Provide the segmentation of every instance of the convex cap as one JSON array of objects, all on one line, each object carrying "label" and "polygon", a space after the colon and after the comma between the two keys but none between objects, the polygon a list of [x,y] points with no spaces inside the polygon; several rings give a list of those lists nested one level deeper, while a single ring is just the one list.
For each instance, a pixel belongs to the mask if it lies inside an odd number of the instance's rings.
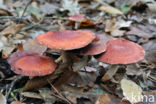
[{"label": "convex cap", "polygon": [[11,66],[11,70],[12,70],[17,74],[19,74],[27,76],[42,76],[47,75],[53,72],[54,72],[54,71],[56,67],[56,65],[52,59],[46,56],[42,56],[36,53],[26,52],[16,52],[14,53],[9,57],[8,62]]},{"label": "convex cap", "polygon": [[51,31],[44,34],[39,35],[37,38],[37,39],[39,43],[44,45],[52,49],[61,50],[69,50],[78,49],[86,46],[90,43],[95,39],[95,34],[91,32],[87,31],[83,31],[79,30],[75,31],[69,30],[64,30],[60,31]]},{"label": "convex cap", "polygon": [[143,48],[139,45],[133,42],[119,38],[117,39],[112,39],[108,41],[106,45],[107,47],[106,52],[102,54],[102,55],[97,58],[97,60],[98,60],[105,63],[112,64],[128,64],[137,62],[143,59],[144,59],[145,52]]}]

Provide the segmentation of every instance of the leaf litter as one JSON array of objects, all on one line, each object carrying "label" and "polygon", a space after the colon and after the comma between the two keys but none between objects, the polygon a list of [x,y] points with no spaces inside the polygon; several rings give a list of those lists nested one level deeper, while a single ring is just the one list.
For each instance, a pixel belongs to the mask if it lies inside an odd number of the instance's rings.
[{"label": "leaf litter", "polygon": [[[0,60],[0,79],[0,85],[1,93],[0,102],[15,104],[32,103],[36,104],[45,103],[61,103],[70,104],[74,103],[80,104],[84,103],[99,104],[131,104],[139,102],[145,104],[147,103],[154,104],[156,100],[155,93],[156,87],[156,52],[155,41],[156,37],[155,35],[156,31],[155,13],[156,9],[155,6],[156,2],[153,0],[102,0],[61,0],[63,1],[55,0],[45,0],[44,2],[41,0],[34,1],[34,0],[25,1],[15,0],[0,0],[0,49],[1,53]],[[99,33],[108,35],[112,38],[118,38],[118,37],[127,39],[137,43],[144,47],[146,54],[145,58],[140,62],[133,64],[121,66],[119,69],[110,69],[111,65],[96,61],[98,55],[85,57],[80,54],[80,50],[75,50],[70,52],[76,54],[76,57],[71,55],[75,62],[63,65],[62,62],[57,63],[59,68],[52,74],[42,77],[27,77],[14,81],[17,75],[13,73],[7,75],[5,71],[10,72],[10,68],[7,63],[6,59],[14,52],[19,51],[29,51],[38,53],[49,57],[55,60],[59,57],[61,53],[60,50],[52,50],[36,42],[35,37],[48,31],[56,31],[60,30],[60,23],[65,29],[74,30],[78,30],[78,29],[91,31],[98,35]],[[132,93],[134,93],[138,99],[145,95],[150,99],[151,96],[155,96],[153,102],[145,101],[148,99],[139,99],[134,101],[130,98]],[[83,15],[86,20],[77,22],[69,20],[70,17],[75,15]],[[6,94],[8,97],[7,101],[5,98]],[[17,89],[22,89],[22,93],[21,90],[14,91]],[[70,23],[70,25],[66,24]]]}]

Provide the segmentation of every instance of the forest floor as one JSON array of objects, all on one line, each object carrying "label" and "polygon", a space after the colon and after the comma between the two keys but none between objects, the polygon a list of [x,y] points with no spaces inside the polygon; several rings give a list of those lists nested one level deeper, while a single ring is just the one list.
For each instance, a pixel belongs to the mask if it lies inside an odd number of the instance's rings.
[{"label": "forest floor", "polygon": [[[0,0],[0,104],[156,104],[156,0]],[[14,73],[11,69],[11,67],[8,61],[9,56],[18,51],[28,51],[32,52],[34,51],[55,60],[59,57],[61,53],[60,50],[53,50],[35,43],[34,40],[41,34],[51,31],[58,31],[62,29],[71,30],[79,30],[90,31],[99,36],[103,36],[105,41],[111,38],[122,38],[133,42],[141,46],[145,51],[145,56],[143,60],[135,63],[123,65],[118,64],[119,68],[117,69],[112,69],[111,65],[96,60],[96,55],[92,56],[84,57],[78,54],[78,50],[71,52],[77,54],[78,60],[72,63],[71,70],[55,70],[54,74],[49,75],[50,77],[43,76],[39,77],[24,76]],[[82,16],[84,20],[75,22],[68,18],[78,13],[80,17],[76,17],[77,20]],[[130,56],[134,54],[133,52]]]}]

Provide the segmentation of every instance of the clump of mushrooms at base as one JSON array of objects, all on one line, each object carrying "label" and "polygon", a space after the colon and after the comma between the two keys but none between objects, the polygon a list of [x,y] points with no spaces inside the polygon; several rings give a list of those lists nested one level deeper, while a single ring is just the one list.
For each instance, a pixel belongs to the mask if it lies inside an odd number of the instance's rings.
[{"label": "clump of mushrooms at base", "polygon": [[[71,58],[77,56],[77,54],[81,56],[95,56],[95,57],[98,61],[103,62],[109,64],[113,67],[118,68],[119,64],[124,64],[122,65],[128,64],[135,63],[143,59],[144,59],[145,52],[143,48],[139,45],[131,41],[120,38],[110,38],[106,41],[100,36],[97,35],[92,32],[88,31],[80,30],[61,30],[59,31],[50,31],[46,33],[40,35],[35,39],[37,40],[39,44],[47,46],[50,49],[56,50],[60,50],[61,52],[61,56],[59,57],[59,61],[55,61],[49,57],[47,56],[40,55],[34,52],[25,52],[27,51],[17,52],[13,53],[9,58],[8,61],[11,66],[11,68],[15,73],[20,74],[26,76],[45,76],[53,73],[57,69],[60,64],[65,63],[67,64],[66,69],[66,70],[70,70],[67,68],[75,61]],[[77,50],[78,49],[80,54],[76,53],[76,54],[72,51],[70,50]],[[62,63],[59,62],[61,61]]]}]

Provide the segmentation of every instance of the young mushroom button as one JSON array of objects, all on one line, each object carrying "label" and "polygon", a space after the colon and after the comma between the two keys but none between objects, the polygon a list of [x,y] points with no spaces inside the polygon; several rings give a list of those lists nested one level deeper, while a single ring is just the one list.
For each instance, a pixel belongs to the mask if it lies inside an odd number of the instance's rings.
[{"label": "young mushroom button", "polygon": [[20,74],[26,76],[42,76],[50,74],[55,71],[56,65],[52,59],[46,56],[42,56],[36,53],[24,52],[16,52],[14,53],[9,57],[8,61],[11,66],[11,68],[16,74]]}]

